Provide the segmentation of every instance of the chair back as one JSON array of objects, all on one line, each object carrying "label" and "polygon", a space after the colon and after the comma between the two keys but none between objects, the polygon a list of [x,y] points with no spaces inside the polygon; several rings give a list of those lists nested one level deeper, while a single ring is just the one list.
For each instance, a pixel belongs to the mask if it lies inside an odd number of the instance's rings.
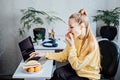
[{"label": "chair back", "polygon": [[102,77],[107,78],[111,78],[115,77],[115,75],[117,71],[119,63],[119,58],[120,50],[117,44],[111,41],[107,40],[102,40],[98,42],[99,44],[101,56],[101,66],[102,68],[100,74],[101,72]]}]

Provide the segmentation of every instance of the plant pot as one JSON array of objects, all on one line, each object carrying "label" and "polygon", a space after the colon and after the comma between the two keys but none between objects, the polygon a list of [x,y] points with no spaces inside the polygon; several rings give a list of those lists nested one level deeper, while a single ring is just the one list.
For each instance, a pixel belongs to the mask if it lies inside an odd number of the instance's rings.
[{"label": "plant pot", "polygon": [[37,39],[37,44],[40,45],[42,44],[42,39],[38,40]]},{"label": "plant pot", "polygon": [[37,42],[34,42],[33,45],[36,46],[37,44]]},{"label": "plant pot", "polygon": [[46,29],[44,28],[35,28],[34,30],[33,28],[34,38],[35,41],[38,39],[37,34],[41,34],[42,36],[42,38],[40,39],[44,40],[45,38]]},{"label": "plant pot", "polygon": [[102,28],[101,26],[100,33],[102,37],[102,38],[106,38],[110,40],[114,40],[115,36],[116,38],[117,32],[117,28],[113,26],[103,26]]}]

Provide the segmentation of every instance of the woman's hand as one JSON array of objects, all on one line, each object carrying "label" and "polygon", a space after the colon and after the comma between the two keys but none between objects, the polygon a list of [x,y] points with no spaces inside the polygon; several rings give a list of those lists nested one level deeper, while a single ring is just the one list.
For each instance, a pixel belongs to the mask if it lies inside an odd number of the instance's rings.
[{"label": "woman's hand", "polygon": [[66,40],[70,46],[74,47],[74,41],[72,33],[67,33],[65,39],[66,37]]},{"label": "woman's hand", "polygon": [[33,52],[29,55],[31,59],[33,57],[38,57],[39,56],[40,57],[45,56],[46,53],[43,53]]}]

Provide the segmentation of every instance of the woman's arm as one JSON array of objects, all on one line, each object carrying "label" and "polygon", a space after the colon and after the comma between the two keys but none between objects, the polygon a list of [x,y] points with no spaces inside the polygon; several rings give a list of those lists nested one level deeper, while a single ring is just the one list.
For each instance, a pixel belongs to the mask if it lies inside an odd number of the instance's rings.
[{"label": "woman's arm", "polygon": [[[89,53],[89,54],[85,56],[81,56],[79,57],[83,57],[85,58],[81,58],[77,57],[76,50],[75,48],[71,48],[70,52],[69,53],[68,60],[71,65],[73,69],[78,70],[82,69],[83,67],[89,64],[92,59],[95,59],[92,61],[98,60],[96,59],[98,56],[97,51],[95,50]],[[86,52],[81,53],[84,54],[86,54]],[[93,65],[94,65],[94,64],[93,63]]]},{"label": "woman's arm", "polygon": [[51,53],[48,52],[45,56],[46,58],[55,60],[61,62],[65,62],[67,60],[68,56],[68,47],[69,49],[68,44],[65,49],[61,52]]},{"label": "woman's arm", "polygon": [[45,53],[41,52],[32,52],[30,55],[29,54],[30,58],[39,56],[40,57],[45,57],[49,59],[56,60],[56,61],[65,62],[67,60],[68,56],[68,44],[65,49],[63,51],[59,52],[43,52]]}]

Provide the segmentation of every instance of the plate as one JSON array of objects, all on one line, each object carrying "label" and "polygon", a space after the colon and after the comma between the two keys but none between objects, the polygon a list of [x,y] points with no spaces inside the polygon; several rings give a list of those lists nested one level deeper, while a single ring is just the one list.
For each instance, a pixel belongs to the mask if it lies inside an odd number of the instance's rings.
[{"label": "plate", "polygon": [[45,43],[44,46],[52,46],[52,43]]}]

